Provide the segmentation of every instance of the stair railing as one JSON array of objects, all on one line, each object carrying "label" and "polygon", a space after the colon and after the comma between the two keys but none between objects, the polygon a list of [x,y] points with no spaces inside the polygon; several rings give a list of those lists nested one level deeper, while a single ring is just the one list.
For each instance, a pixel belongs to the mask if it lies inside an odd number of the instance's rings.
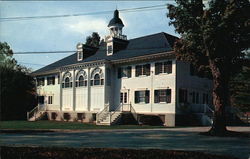
[{"label": "stair railing", "polygon": [[38,104],[35,108],[34,108],[29,112],[27,112],[27,120],[28,120],[33,117],[35,117],[36,120],[36,115],[40,108]]},{"label": "stair railing", "polygon": [[135,120],[138,122],[138,116],[136,112],[131,103],[130,104],[130,110]]},{"label": "stair railing", "polygon": [[110,114],[109,109],[109,104],[105,104],[105,106],[103,110],[101,112],[97,113],[96,118],[97,118],[96,121],[99,122],[101,121],[99,120],[101,120],[106,117],[106,116]]},{"label": "stair railing", "polygon": [[120,112],[121,112],[123,105],[123,103],[119,103],[121,104],[117,107],[116,108],[111,114],[110,112],[110,123],[113,122],[114,116],[115,113]]}]

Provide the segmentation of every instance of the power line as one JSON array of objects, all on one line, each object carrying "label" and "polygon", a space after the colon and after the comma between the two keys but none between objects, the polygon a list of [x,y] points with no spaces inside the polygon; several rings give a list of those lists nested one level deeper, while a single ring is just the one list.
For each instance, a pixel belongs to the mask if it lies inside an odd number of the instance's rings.
[{"label": "power line", "polygon": [[[77,16],[92,15],[104,14],[108,14],[113,12],[113,9],[111,12],[111,10],[109,11],[102,11],[98,12],[82,13],[71,14],[59,15],[55,15],[41,16],[37,16],[19,17],[6,17],[0,18],[0,22],[13,21],[23,20],[40,19],[58,18],[73,17]],[[167,4],[160,4],[162,5],[157,5],[141,7],[133,8],[121,9],[118,11],[123,12],[130,12],[145,11],[152,10],[165,9],[166,5]],[[165,6],[164,8],[162,7]]]},{"label": "power line", "polygon": [[77,51],[32,51],[34,52],[28,51],[30,52],[15,52],[12,54],[51,54],[56,53],[57,54],[70,53],[74,53]]},{"label": "power line", "polygon": [[41,64],[31,63],[23,62],[19,62],[19,61],[17,62],[21,64],[34,65],[41,66],[45,66],[47,65]]},{"label": "power line", "polygon": [[[77,51],[75,50],[73,51],[36,51],[30,52],[32,51],[26,52],[16,52],[12,53],[15,55],[16,54],[53,54],[68,53],[76,53]],[[168,47],[152,47],[150,48],[140,48],[126,49],[123,51],[130,50],[135,50],[133,51],[139,50],[143,50],[158,49],[162,49],[166,48],[165,49]],[[100,49],[97,51],[107,51],[107,49]]]}]

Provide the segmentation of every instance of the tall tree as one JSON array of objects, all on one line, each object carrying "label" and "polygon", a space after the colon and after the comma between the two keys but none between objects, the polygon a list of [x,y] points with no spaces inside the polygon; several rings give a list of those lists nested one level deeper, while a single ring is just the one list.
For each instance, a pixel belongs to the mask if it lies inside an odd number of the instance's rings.
[{"label": "tall tree", "polygon": [[93,32],[92,35],[93,36],[88,36],[86,39],[86,43],[85,44],[89,46],[95,47],[99,47],[100,43],[100,37],[98,33],[97,32]]},{"label": "tall tree", "polygon": [[16,60],[11,56],[13,56],[13,52],[8,44],[4,42],[4,43],[0,42],[0,98],[0,120],[11,120],[26,119],[26,112],[32,109],[36,103],[35,96],[35,87],[34,82],[32,77],[28,75],[27,68],[24,67],[17,64]]},{"label": "tall tree", "polygon": [[243,63],[244,51],[250,48],[250,16],[249,12],[250,8],[250,4],[248,0],[210,0],[205,8],[202,0],[176,0],[176,5],[171,4],[167,6],[169,10],[168,15],[171,21],[170,24],[174,26],[176,30],[181,36],[180,40],[175,45],[175,49],[178,59],[190,61],[197,67],[200,72],[206,72],[211,71],[213,82],[213,104],[215,109],[212,127],[209,132],[212,135],[222,135],[226,133],[225,114],[225,107],[230,105],[229,98],[229,81],[231,76],[235,73],[240,70]]}]

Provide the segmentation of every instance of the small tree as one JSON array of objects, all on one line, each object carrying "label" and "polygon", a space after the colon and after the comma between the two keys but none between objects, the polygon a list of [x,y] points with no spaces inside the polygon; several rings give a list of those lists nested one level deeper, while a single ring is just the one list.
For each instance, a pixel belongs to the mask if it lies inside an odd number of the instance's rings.
[{"label": "small tree", "polygon": [[92,35],[93,36],[88,36],[86,39],[86,43],[85,44],[89,46],[95,47],[99,47],[100,43],[100,37],[98,33],[97,32],[93,32]]},{"label": "small tree", "polygon": [[28,69],[22,66],[18,65],[16,61],[13,57],[13,51],[11,50],[9,45],[5,42],[4,43],[0,42],[0,98],[0,114],[1,120],[15,120],[26,119],[26,112],[30,110],[34,107],[36,103],[35,96],[35,87],[34,82],[32,77],[28,75]]},{"label": "small tree", "polygon": [[223,135],[226,133],[225,114],[225,108],[230,105],[229,100],[229,81],[231,76],[238,71],[239,71],[244,63],[244,52],[242,51],[249,49],[250,45],[250,16],[249,12],[250,8],[250,4],[248,0],[210,0],[207,7],[204,6],[202,0],[175,0],[177,5],[168,5],[169,12],[168,16],[171,20],[170,24],[174,25],[177,31],[181,36],[180,40],[175,45],[174,49],[177,54],[178,59],[190,61],[198,68],[199,72],[207,72],[211,71],[213,82],[213,103],[215,110],[212,128],[210,129],[209,133],[213,135]]}]

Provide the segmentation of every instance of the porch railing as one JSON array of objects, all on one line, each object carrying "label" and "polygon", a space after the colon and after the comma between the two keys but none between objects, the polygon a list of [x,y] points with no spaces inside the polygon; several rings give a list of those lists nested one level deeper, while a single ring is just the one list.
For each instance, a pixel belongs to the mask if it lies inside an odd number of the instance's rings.
[{"label": "porch railing", "polygon": [[109,115],[110,115],[109,108],[109,104],[106,104],[104,108],[101,112],[97,113],[96,120],[96,122],[100,122],[100,120],[103,120],[105,118]]},{"label": "porch railing", "polygon": [[131,103],[130,105],[130,111],[136,121],[138,122],[138,116],[134,108],[133,107]]},{"label": "porch railing", "polygon": [[27,120],[31,119],[33,116],[35,121],[37,119],[37,115],[39,111],[46,111],[47,107],[46,105],[39,105],[41,104],[38,105],[29,112],[27,112]]}]

